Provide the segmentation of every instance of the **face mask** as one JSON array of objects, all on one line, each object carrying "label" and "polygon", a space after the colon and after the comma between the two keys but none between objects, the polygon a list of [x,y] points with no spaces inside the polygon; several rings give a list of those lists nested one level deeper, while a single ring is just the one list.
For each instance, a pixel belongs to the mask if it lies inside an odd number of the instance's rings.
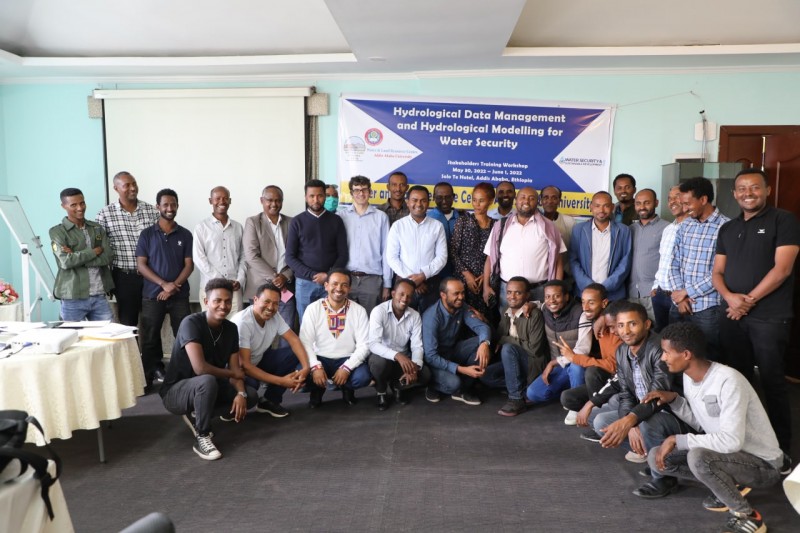
[{"label": "face mask", "polygon": [[339,202],[338,198],[334,197],[330,196],[332,197],[327,197],[324,204],[324,209],[330,212],[334,212],[335,213],[338,206],[338,202]]}]

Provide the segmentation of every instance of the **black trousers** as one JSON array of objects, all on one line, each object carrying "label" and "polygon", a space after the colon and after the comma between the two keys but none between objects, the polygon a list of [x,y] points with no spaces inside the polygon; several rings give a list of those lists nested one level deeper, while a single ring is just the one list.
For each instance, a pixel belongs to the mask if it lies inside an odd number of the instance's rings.
[{"label": "black trousers", "polygon": [[[228,380],[207,374],[182,380],[174,384],[165,394],[163,398],[163,403],[166,409],[173,414],[182,415],[195,411],[196,428],[199,434],[208,434],[215,407],[230,409],[237,392]],[[256,389],[250,387],[246,387],[248,409],[254,407],[258,401]]]},{"label": "black trousers", "polygon": [[758,372],[768,415],[782,450],[786,453],[790,453],[791,439],[791,411],[787,384],[785,378],[785,356],[791,335],[791,319],[777,319],[763,320],[745,316],[735,321],[727,318],[727,304],[722,304],[719,320],[719,335],[723,362],[741,372],[749,381],[754,382],[755,378],[754,366],[758,366]]},{"label": "black trousers", "polygon": [[166,315],[169,313],[173,334],[176,338],[181,321],[190,314],[189,298],[181,299],[174,297],[167,300],[142,299],[142,327],[140,332],[143,370],[147,380],[151,381],[156,369],[165,367],[162,362],[164,353],[161,338],[161,329]]},{"label": "black trousers", "polygon": [[135,271],[129,271],[116,268],[113,268],[111,273],[115,287],[114,292],[117,302],[118,317],[121,324],[129,326],[138,327],[142,298],[143,278]]},{"label": "black trousers", "polygon": [[[375,381],[375,388],[377,393],[385,393],[389,383],[394,382],[404,375],[402,368],[397,361],[391,361],[375,354],[370,354],[368,361],[370,371]],[[417,382],[409,386],[402,387],[402,389],[425,386],[430,381],[431,373],[428,365],[424,365],[418,374]]]},{"label": "black trousers", "polygon": [[585,384],[580,386],[568,389],[562,392],[561,397],[561,403],[567,409],[574,411],[580,411],[589,400],[593,394],[599,391],[613,375],[599,367],[593,366],[586,368],[585,375]]}]

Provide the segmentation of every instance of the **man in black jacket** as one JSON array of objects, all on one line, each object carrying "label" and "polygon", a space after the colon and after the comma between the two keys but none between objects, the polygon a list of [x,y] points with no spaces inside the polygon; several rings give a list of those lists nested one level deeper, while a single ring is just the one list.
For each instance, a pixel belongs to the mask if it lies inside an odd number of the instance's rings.
[{"label": "man in black jacket", "polygon": [[[662,351],[659,337],[650,331],[651,324],[644,307],[637,303],[623,302],[617,309],[617,332],[624,343],[617,348],[617,376],[619,387],[619,406],[617,410],[608,410],[597,415],[594,420],[595,431],[602,436],[599,443],[605,448],[616,448],[626,441],[632,452],[625,458],[634,462],[646,462],[647,451],[659,445],[667,436],[683,430],[677,418],[655,402],[643,403],[643,398],[650,392],[656,390],[675,390],[674,381],[661,359]],[[677,484],[675,478],[661,478],[658,489],[671,492]]]}]

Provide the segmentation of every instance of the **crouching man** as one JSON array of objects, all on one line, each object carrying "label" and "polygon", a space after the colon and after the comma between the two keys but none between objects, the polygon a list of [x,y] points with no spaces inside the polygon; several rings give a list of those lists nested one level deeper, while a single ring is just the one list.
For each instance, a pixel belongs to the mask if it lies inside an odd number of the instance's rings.
[{"label": "crouching man", "polygon": [[778,482],[784,457],[761,401],[748,381],[737,370],[706,359],[706,339],[700,327],[688,322],[679,322],[667,326],[662,332],[662,358],[671,373],[683,373],[685,398],[671,391],[652,391],[643,400],[670,406],[674,414],[692,427],[705,432],[701,434],[678,434],[667,437],[662,444],[651,451],[648,460],[654,475],[669,475],[684,479],[700,480],[712,493],[702,504],[708,510],[732,513],[723,532],[765,532],[767,528],[761,516],[743,496],[752,488],[768,487]]},{"label": "crouching man", "polygon": [[232,307],[233,282],[216,277],[205,285],[205,299],[206,311],[189,315],[180,323],[163,385],[159,391],[165,407],[171,413],[182,416],[195,437],[194,451],[204,460],[216,460],[222,456],[211,439],[211,423],[214,407],[229,404],[231,417],[238,423],[245,418],[247,409],[255,406],[257,401],[256,389],[245,387],[244,373],[239,364],[239,338],[236,325],[226,319]]}]

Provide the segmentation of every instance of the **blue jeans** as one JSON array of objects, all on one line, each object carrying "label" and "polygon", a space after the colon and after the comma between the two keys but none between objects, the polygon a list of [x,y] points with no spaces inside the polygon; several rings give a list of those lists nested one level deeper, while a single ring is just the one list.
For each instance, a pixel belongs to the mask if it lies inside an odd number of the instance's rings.
[{"label": "blue jeans", "polygon": [[65,321],[81,321],[85,319],[90,321],[103,320],[111,320],[113,316],[109,305],[105,295],[95,295],[84,299],[67,299],[61,300],[61,318]]},{"label": "blue jeans", "polygon": [[567,389],[580,386],[584,384],[585,368],[575,364],[569,364],[565,367],[557,365],[553,368],[548,377],[549,385],[544,383],[542,376],[537,377],[534,381],[528,388],[526,394],[528,400],[534,403],[544,403],[559,399],[562,392]]},{"label": "blue jeans", "polygon": [[[474,382],[473,378],[456,373],[454,374],[445,369],[431,367],[433,382],[432,384],[434,388],[444,394],[453,394],[459,391],[467,388]],[[458,342],[450,353],[442,353],[441,355],[447,359],[461,366],[469,366],[477,364],[476,352],[481,340],[477,336]]]},{"label": "blue jeans", "polygon": [[297,277],[295,285],[295,293],[297,312],[301,322],[306,308],[311,303],[328,295],[323,286],[309,280],[298,278]]},{"label": "blue jeans", "polygon": [[[256,366],[263,371],[276,376],[282,377],[294,371],[300,366],[299,361],[290,348],[279,348],[275,349],[267,349],[262,358]],[[280,386],[267,383],[264,399],[280,405],[286,389]],[[249,376],[245,378],[247,385],[257,389],[259,382],[254,378]]]},{"label": "blue jeans", "polygon": [[734,513],[750,514],[753,510],[749,503],[740,493],[737,484],[753,488],[762,488],[772,486],[780,481],[779,468],[755,456],[745,452],[721,453],[703,448],[696,448],[689,450],[674,450],[665,457],[665,469],[659,471],[655,460],[658,454],[658,447],[647,457],[651,472],[661,477],[668,475],[684,479],[701,481],[722,502]]},{"label": "blue jeans", "polygon": [[719,355],[719,306],[713,306],[706,309],[689,315],[684,316],[679,313],[677,307],[673,305],[670,311],[669,318],[670,323],[685,321],[691,322],[700,328],[703,332],[707,341],[707,358],[712,361],[720,361]]},{"label": "blue jeans", "polygon": [[[371,380],[371,375],[367,364],[361,364],[353,370],[343,388],[354,390],[368,386]],[[330,380],[337,370],[347,361],[347,357],[337,359],[318,356],[318,361],[322,367]],[[319,389],[313,381],[313,373],[309,373],[306,384],[308,390]]]},{"label": "blue jeans", "polygon": [[656,332],[660,332],[664,328],[670,323],[670,311],[674,306],[669,295],[659,288],[656,291],[656,295],[652,297],[651,301],[655,318],[655,323],[654,328]]},{"label": "blue jeans", "polygon": [[507,388],[509,400],[522,400],[527,379],[528,369],[528,356],[526,351],[518,345],[508,343],[503,345],[500,350],[501,362],[497,362],[488,366],[484,374],[480,379],[484,384],[494,388]]}]

